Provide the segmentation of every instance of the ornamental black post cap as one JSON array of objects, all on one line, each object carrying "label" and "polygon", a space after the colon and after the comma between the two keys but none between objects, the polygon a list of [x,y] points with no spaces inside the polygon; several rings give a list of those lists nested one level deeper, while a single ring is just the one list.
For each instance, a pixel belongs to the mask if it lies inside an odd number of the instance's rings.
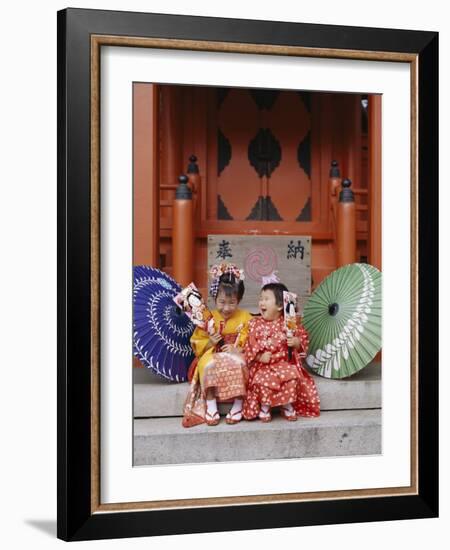
[{"label": "ornamental black post cap", "polygon": [[338,162],[335,160],[334,159],[331,163],[329,177],[335,178],[339,178],[340,176],[340,172]]},{"label": "ornamental black post cap", "polygon": [[192,198],[192,192],[188,185],[187,184],[188,180],[187,176],[183,174],[178,177],[179,184],[176,190],[175,197],[175,199],[184,199],[191,200]]},{"label": "ornamental black post cap", "polygon": [[187,173],[190,174],[198,174],[199,172],[199,170],[197,162],[197,157],[193,154],[189,157],[189,161],[190,161],[187,168]]},{"label": "ornamental black post cap", "polygon": [[351,180],[345,178],[342,182],[342,190],[340,191],[339,198],[339,202],[354,202],[354,194],[350,187],[352,184]]}]

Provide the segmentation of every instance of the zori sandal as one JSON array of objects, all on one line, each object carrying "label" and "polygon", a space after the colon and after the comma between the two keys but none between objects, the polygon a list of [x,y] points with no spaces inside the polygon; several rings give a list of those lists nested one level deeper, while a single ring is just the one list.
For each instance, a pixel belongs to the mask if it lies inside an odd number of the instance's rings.
[{"label": "zori sandal", "polygon": [[226,416],[226,423],[231,425],[236,424],[242,420],[242,410],[239,410],[232,413],[231,410]]},{"label": "zori sandal", "polygon": [[218,424],[219,424],[220,418],[219,412],[216,410],[212,415],[207,409],[205,416],[205,421],[208,426],[214,426]]},{"label": "zori sandal", "polygon": [[270,422],[272,419],[271,413],[269,408],[267,411],[266,411],[261,408],[261,409],[258,416],[261,421],[265,423]]},{"label": "zori sandal", "polygon": [[296,421],[297,419],[297,415],[295,409],[288,409],[283,406],[280,408],[280,412],[282,416],[283,417],[289,421]]}]

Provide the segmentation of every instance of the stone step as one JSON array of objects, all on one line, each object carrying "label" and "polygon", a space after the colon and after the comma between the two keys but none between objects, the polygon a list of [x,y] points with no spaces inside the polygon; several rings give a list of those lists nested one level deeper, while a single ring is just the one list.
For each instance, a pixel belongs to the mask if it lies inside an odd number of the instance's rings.
[{"label": "stone step", "polygon": [[288,422],[275,413],[271,423],[263,423],[257,420],[249,422],[244,421],[232,426],[226,424],[223,419],[217,427],[202,425],[183,429],[180,418],[154,418],[134,420],[134,465],[182,464],[193,463],[312,457],[325,457],[355,455],[372,455],[381,453],[381,409],[374,410],[336,411],[323,412],[318,418],[300,418],[295,422]]},{"label": "stone step", "polygon": [[[321,401],[321,410],[364,409],[381,408],[381,363],[372,363],[350,378],[339,380],[330,380],[314,375]],[[134,418],[177,416],[182,415],[183,404],[188,390],[188,383],[177,384],[168,382],[152,373],[148,368],[134,368]],[[223,412],[229,409],[229,405],[221,405],[219,409]]]}]

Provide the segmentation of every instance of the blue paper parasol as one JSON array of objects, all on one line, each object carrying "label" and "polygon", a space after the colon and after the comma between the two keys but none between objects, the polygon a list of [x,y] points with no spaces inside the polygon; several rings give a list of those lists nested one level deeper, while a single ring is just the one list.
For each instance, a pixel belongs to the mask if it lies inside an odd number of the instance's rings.
[{"label": "blue paper parasol", "polygon": [[146,266],[135,266],[134,271],[133,312],[133,342],[134,354],[141,362],[145,366],[151,369],[157,374],[169,380],[179,382],[186,381],[188,368],[194,357],[190,341],[194,326],[186,315],[178,308],[173,300],[174,296],[181,291],[181,287],[170,277],[160,270]]}]

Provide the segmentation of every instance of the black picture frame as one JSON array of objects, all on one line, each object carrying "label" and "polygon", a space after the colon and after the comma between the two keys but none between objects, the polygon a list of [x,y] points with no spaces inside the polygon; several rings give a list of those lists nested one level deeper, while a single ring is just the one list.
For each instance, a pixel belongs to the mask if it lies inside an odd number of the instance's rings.
[{"label": "black picture frame", "polygon": [[[58,455],[58,537],[65,540],[79,540],[283,527],[437,517],[438,513],[438,143],[438,33],[431,32],[322,25],[78,9],[58,11]],[[417,60],[418,101],[417,106],[418,146],[417,152],[418,228],[418,452],[418,494],[371,498],[349,498],[313,501],[145,510],[95,513],[92,503],[92,485],[97,482],[92,465],[91,362],[94,351],[91,336],[91,211],[91,35],[188,40],[242,44],[264,44],[350,52],[391,52],[414,55]]]}]

